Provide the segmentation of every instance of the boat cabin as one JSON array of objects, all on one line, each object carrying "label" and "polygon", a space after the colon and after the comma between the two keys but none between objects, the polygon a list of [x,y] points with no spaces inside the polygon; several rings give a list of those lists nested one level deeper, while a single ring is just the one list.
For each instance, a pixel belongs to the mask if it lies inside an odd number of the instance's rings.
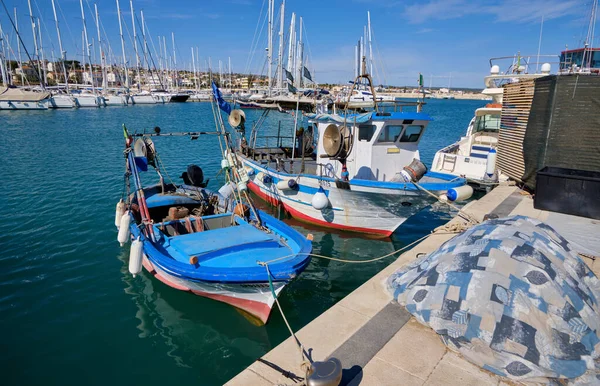
[{"label": "boat cabin", "polygon": [[363,114],[350,114],[345,116],[321,114],[308,121],[318,135],[318,141],[316,151],[316,160],[322,167],[324,176],[335,178],[342,177],[343,160],[345,160],[349,180],[354,178],[366,180],[381,181],[396,181],[402,168],[410,164],[414,158],[420,159],[418,146],[428,124],[432,119],[426,113],[406,112],[379,113],[371,112]]},{"label": "boat cabin", "polygon": [[562,51],[560,57],[560,72],[565,73],[587,71],[594,73],[600,73],[600,48],[580,48],[576,49]]}]

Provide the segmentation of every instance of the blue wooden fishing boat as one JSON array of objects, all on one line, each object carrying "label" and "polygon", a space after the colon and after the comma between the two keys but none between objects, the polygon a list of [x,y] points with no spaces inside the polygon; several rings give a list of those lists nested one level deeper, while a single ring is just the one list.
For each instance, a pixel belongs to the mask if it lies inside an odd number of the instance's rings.
[{"label": "blue wooden fishing boat", "polygon": [[[310,261],[311,242],[294,229],[255,207],[245,191],[245,185],[232,165],[223,165],[228,183],[216,193],[206,189],[202,171],[198,166],[190,165],[183,175],[184,184],[166,183],[162,177],[151,136],[159,134],[131,134],[124,128],[126,144],[126,193],[117,206],[115,224],[119,229],[118,241],[123,244],[132,239],[129,266],[130,273],[137,275],[144,268],[159,280],[171,287],[230,304],[266,324],[276,297],[288,283],[302,272]],[[139,173],[149,170],[148,164],[154,168],[161,180],[157,185],[142,187]],[[195,136],[206,133],[189,133],[160,134],[161,138],[170,134]]]}]

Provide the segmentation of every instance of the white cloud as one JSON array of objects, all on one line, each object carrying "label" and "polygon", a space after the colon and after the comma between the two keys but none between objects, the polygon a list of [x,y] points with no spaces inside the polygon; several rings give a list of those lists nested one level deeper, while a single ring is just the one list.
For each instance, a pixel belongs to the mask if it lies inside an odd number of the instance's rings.
[{"label": "white cloud", "polygon": [[538,21],[544,16],[545,20],[553,19],[565,16],[576,15],[582,13],[581,2],[574,0],[530,0],[526,1],[514,0],[496,1],[484,3],[478,1],[456,0],[432,0],[426,3],[413,4],[405,7],[404,13],[411,24],[418,24],[436,20],[444,20],[461,18],[470,15],[486,15],[492,17],[491,21],[500,22],[513,22],[522,23]]}]

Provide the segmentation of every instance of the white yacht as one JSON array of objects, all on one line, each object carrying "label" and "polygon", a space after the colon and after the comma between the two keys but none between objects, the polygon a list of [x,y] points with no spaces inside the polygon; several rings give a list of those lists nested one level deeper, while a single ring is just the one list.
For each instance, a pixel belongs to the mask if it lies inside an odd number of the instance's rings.
[{"label": "white yacht", "polygon": [[[372,93],[366,90],[355,89],[350,96],[349,99],[350,102],[366,102],[373,101],[373,97]],[[390,95],[377,94],[375,98],[377,102],[394,102],[396,98]]]},{"label": "white yacht", "polygon": [[50,108],[74,108],[75,106],[75,101],[73,97],[67,94],[55,94],[50,98],[48,106]]},{"label": "white yacht", "polygon": [[28,91],[11,86],[9,87],[0,87],[0,110],[47,110],[51,96],[49,92],[42,92]]},{"label": "white yacht", "polygon": [[[446,173],[467,178],[468,182],[478,188],[488,188],[498,181],[498,174],[496,170],[496,155],[502,110],[503,84],[518,82],[524,79],[538,78],[550,74],[551,67],[549,63],[542,64],[540,72],[528,73],[530,65],[525,57],[519,56],[495,58],[490,60],[491,68],[490,74],[484,79],[485,87],[482,93],[492,98],[492,102],[481,108],[477,109],[468,126],[466,134],[458,141],[436,152],[430,171]],[[499,65],[493,63],[498,60],[513,60],[508,70],[502,73]]]}]

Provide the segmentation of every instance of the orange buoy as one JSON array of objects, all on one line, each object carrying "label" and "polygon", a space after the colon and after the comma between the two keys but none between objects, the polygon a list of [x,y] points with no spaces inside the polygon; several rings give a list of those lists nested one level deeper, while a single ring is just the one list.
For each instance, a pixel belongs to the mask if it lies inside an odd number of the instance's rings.
[{"label": "orange buoy", "polygon": [[249,213],[249,207],[246,205],[242,203],[238,203],[235,207],[234,210],[234,214],[235,214],[241,217],[247,217]]}]

